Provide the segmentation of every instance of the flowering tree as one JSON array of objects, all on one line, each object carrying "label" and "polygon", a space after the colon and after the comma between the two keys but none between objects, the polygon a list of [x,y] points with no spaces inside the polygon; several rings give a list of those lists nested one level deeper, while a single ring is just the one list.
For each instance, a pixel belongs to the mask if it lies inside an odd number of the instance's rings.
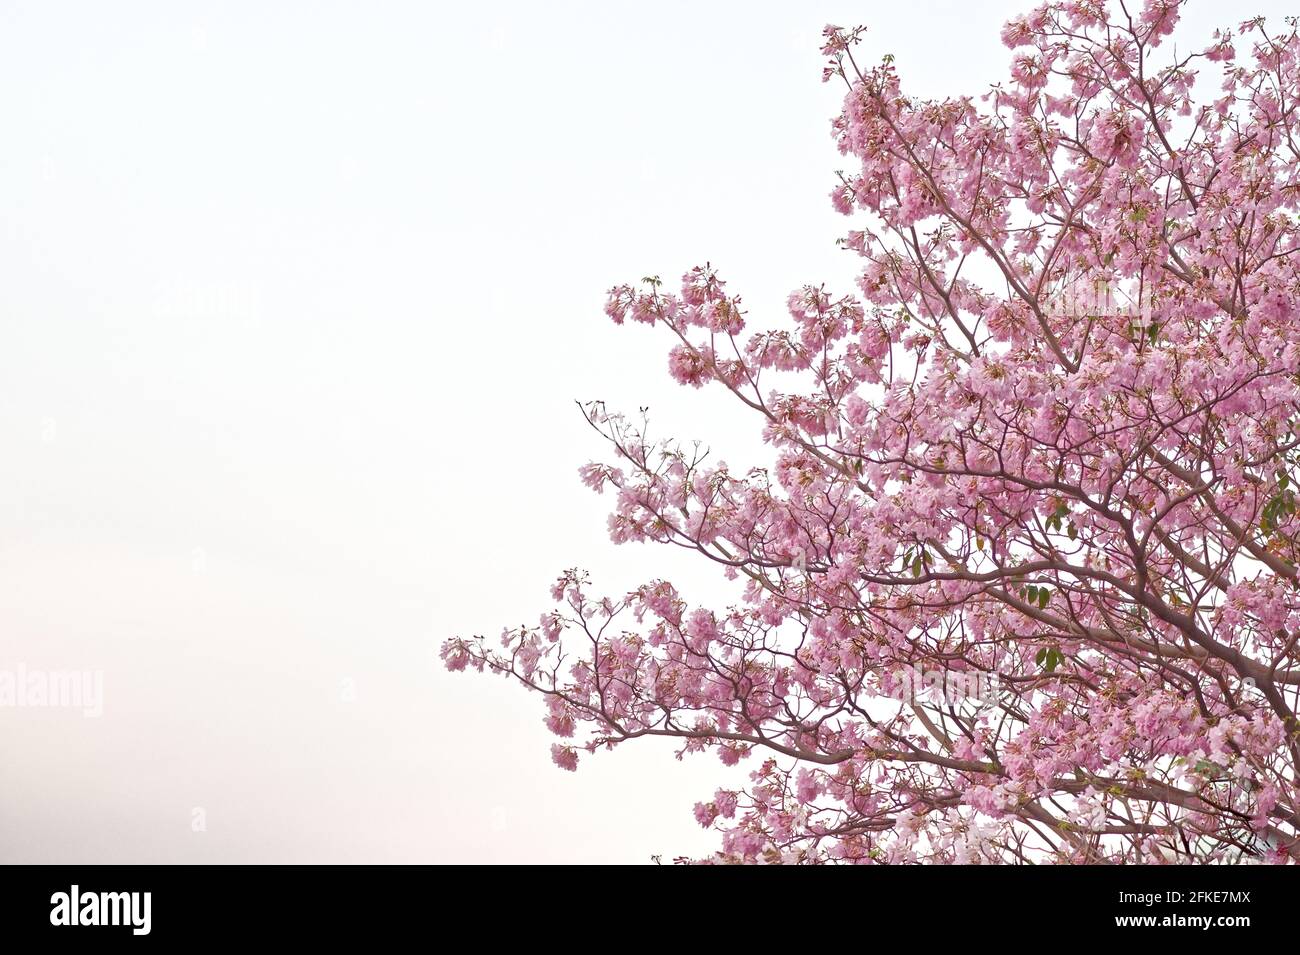
[{"label": "flowering tree", "polygon": [[655,279],[611,290],[607,314],[659,327],[672,339],[669,371],[682,384],[721,388],[749,408],[774,451],[774,466],[737,472],[684,445],[649,440],[643,425],[589,403],[582,410],[612,446],[613,463],[585,466],[583,480],[616,494],[612,538],[689,547],[744,587],[735,607],[691,607],[665,579],[616,598],[593,597],[584,574],[564,573],[538,626],[443,645],[446,665],[504,673],[544,697],[556,764],[571,771],[585,752],[654,736],[753,767],[745,790],[720,789],[694,809],[699,823],[721,831],[718,861],[1124,862],[1300,861],[1300,590],[1295,468],[1300,461],[1300,227],[1300,42],[1294,20],[1280,33],[1253,19],[1191,51],[1171,42],[1181,0],[1152,0],[1142,7],[1073,0],[1050,3],[1004,27],[1012,78],[982,96],[930,101],[905,95],[890,57],[868,69],[854,56],[863,31],[826,28],[827,78],[848,88],[833,133],[853,165],[831,197],[856,226],[842,243],[861,257],[860,298],[807,286],[788,298],[792,325],[746,335],[746,314],[711,267],[692,269],[674,294]]}]

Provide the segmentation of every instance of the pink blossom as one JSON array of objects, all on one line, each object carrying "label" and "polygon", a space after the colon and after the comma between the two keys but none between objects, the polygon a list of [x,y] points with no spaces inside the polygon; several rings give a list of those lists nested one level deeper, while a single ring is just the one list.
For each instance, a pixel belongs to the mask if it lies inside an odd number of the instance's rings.
[{"label": "pink blossom", "polygon": [[537,626],[442,645],[445,666],[503,674],[546,700],[545,726],[575,744],[551,746],[556,765],[574,771],[579,745],[592,753],[659,740],[683,758],[715,754],[723,787],[694,808],[697,822],[720,830],[718,862],[1138,863],[1300,860],[1296,679],[1300,666],[1300,460],[1295,447],[1300,380],[1300,169],[1290,146],[1300,135],[1292,90],[1300,88],[1300,26],[1267,27],[1255,19],[1200,40],[1187,34],[1178,0],[1148,0],[1127,12],[1087,0],[1051,0],[1003,28],[1012,83],[978,94],[928,98],[912,93],[891,60],[851,54],[866,32],[827,27],[824,77],[846,84],[832,136],[845,159],[831,201],[855,222],[842,245],[861,265],[854,291],[799,284],[772,326],[744,331],[750,319],[711,263],[687,270],[675,296],[657,278],[610,289],[606,314],[666,343],[670,378],[736,405],[765,451],[739,466],[721,465],[702,444],[646,436],[647,424],[589,403],[582,412],[608,444],[611,463],[583,466],[582,483],[611,495],[610,539],[666,546],[737,585],[723,605],[698,606],[663,575],[610,597],[593,596],[585,573],[564,571]]},{"label": "pink blossom", "polygon": [[572,747],[559,744],[552,744],[551,749],[552,760],[558,767],[571,772],[576,771],[578,763],[577,751]]}]

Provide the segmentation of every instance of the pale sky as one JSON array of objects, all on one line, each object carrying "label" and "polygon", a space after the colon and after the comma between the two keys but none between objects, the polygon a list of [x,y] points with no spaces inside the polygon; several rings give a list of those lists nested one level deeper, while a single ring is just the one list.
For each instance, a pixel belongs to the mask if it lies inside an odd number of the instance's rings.
[{"label": "pale sky", "polygon": [[[630,411],[647,404],[660,432],[705,439],[733,466],[767,463],[754,426],[712,390],[681,389],[666,376],[667,340],[642,327],[614,328],[600,312],[609,285],[713,262],[748,303],[755,326],[781,322],[787,293],[808,282],[850,292],[855,263],[834,244],[850,225],[827,200],[841,158],[828,134],[842,91],[820,82],[822,26],[868,23],[867,58],[893,53],[907,89],[929,95],[977,93],[1007,72],[999,25],[1030,4],[1001,2],[447,3],[2,3],[0,10],[0,440],[0,669],[102,671],[103,716],[68,708],[0,707],[0,862],[640,862],[713,848],[690,811],[727,776],[712,754],[676,762],[670,743],[647,742],[585,759],[575,775],[554,768],[540,701],[496,678],[446,673],[435,656],[442,639],[536,622],[556,573],[577,564],[610,593],[667,575],[693,600],[731,594],[712,568],[657,548],[612,546],[604,528],[609,501],[580,486],[575,469],[605,452],[571,402],[595,397]],[[1205,1],[1186,18],[1191,37],[1257,12],[1280,18],[1287,5],[1259,0],[1225,15]]]}]

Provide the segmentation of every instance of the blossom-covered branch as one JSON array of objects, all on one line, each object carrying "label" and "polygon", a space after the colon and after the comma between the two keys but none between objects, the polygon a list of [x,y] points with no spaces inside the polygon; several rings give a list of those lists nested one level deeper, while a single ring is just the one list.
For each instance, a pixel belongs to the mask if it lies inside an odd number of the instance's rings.
[{"label": "blossom-covered branch", "polygon": [[711,266],[692,269],[674,292],[654,278],[610,290],[608,316],[654,326],[670,338],[669,372],[679,383],[717,388],[748,408],[774,454],[768,465],[735,472],[692,445],[650,439],[647,425],[588,403],[581,410],[611,446],[612,462],[584,467],[583,481],[615,496],[611,537],[688,548],[743,585],[734,607],[691,607],[665,579],[604,599],[576,569],[563,574],[537,627],[506,630],[499,642],[453,638],[442,649],[448,666],[504,673],[544,697],[558,765],[639,737],[672,737],[683,754],[705,751],[754,767],[744,791],[722,788],[695,806],[698,822],[721,830],[719,861],[852,862],[1111,862],[1300,861],[1300,589],[1296,498],[1300,348],[1298,241],[1300,42],[1294,20],[1280,30],[1254,19],[1200,43],[1172,42],[1181,2],[1097,3],[1052,2],[1004,26],[1010,79],[981,96],[929,101],[906,94],[891,58],[862,66],[863,30],[826,29],[826,77],[847,89],[834,137],[851,162],[831,198],[854,225],[842,244],[863,260],[855,295],[809,286],[791,295],[786,325],[752,333],[742,305]]}]

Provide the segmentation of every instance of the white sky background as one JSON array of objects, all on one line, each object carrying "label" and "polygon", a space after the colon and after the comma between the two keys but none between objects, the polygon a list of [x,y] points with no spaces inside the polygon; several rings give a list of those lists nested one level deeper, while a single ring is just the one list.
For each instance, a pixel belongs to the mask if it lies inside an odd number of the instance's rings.
[{"label": "white sky background", "polygon": [[[0,862],[467,861],[639,862],[714,848],[690,814],[726,774],[711,754],[676,763],[669,743],[646,742],[584,759],[576,775],[552,767],[541,701],[495,678],[445,673],[435,655],[443,638],[534,622],[560,569],[581,565],[611,594],[663,574],[698,601],[728,593],[713,569],[658,548],[612,546],[604,528],[609,502],[579,485],[575,468],[605,452],[571,401],[597,397],[630,411],[648,404],[660,433],[707,439],[732,466],[766,463],[753,425],[712,390],[681,389],[666,376],[667,339],[641,326],[617,329],[600,313],[607,286],[712,260],[749,304],[751,327],[781,322],[787,292],[809,281],[849,292],[855,263],[833,243],[849,226],[827,199],[840,158],[828,134],[842,91],[820,82],[822,25],[869,23],[864,58],[894,53],[907,89],[933,95],[976,92],[1007,73],[998,27],[1027,3],[380,3],[0,3],[0,518],[0,668],[102,669],[105,714],[0,707]],[[1231,18],[1292,12],[1284,3],[1258,1],[1223,14],[1205,2],[1187,18],[1196,41]],[[191,831],[194,808],[205,810],[207,832]]]}]

